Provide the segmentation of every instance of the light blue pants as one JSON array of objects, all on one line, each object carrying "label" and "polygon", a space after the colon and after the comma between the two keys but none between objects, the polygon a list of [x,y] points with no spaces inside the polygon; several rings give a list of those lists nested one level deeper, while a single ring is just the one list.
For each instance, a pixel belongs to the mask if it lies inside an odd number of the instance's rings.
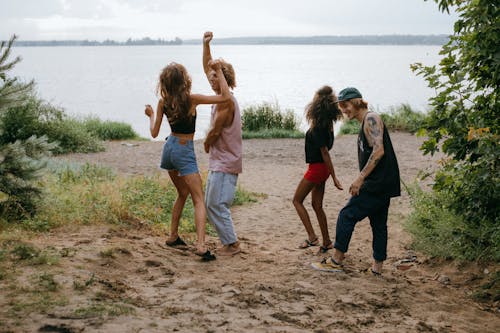
[{"label": "light blue pants", "polygon": [[207,210],[207,215],[210,222],[215,228],[222,243],[224,245],[235,243],[237,239],[231,215],[230,208],[233,202],[235,194],[238,175],[234,174],[214,171],[209,171],[206,184],[205,198],[205,202]]}]

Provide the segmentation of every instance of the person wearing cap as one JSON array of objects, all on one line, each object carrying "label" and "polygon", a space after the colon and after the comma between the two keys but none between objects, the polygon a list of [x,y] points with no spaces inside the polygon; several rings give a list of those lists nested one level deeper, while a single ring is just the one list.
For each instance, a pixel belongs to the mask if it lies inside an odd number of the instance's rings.
[{"label": "person wearing cap", "polygon": [[337,221],[333,256],[324,259],[320,262],[312,264],[313,268],[324,271],[339,272],[343,271],[343,261],[349,245],[356,223],[368,217],[370,222],[373,238],[372,246],[373,254],[373,262],[370,271],[375,275],[381,275],[383,263],[387,257],[387,221],[390,198],[400,196],[400,177],[397,159],[387,129],[379,115],[368,110],[368,103],[364,101],[358,89],[351,87],[341,90],[338,97],[340,109],[349,120],[355,119],[360,122],[361,126],[357,141],[358,145],[358,159],[360,173],[350,187],[351,198],[339,214]]}]

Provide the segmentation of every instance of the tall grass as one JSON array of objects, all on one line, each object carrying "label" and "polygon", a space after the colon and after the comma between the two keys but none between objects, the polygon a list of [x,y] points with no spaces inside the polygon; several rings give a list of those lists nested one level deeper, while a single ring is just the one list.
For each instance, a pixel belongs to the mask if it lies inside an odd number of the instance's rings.
[{"label": "tall grass", "polygon": [[[151,176],[121,176],[116,174],[110,169],[89,164],[81,165],[62,162],[52,162],[49,166],[49,171],[43,178],[44,191],[38,203],[38,211],[33,217],[24,219],[18,224],[12,227],[21,227],[30,231],[47,231],[66,224],[93,224],[97,223],[120,224],[128,224],[143,223],[163,229],[169,229],[172,208],[177,194],[174,186],[168,178],[159,174]],[[182,215],[180,226],[180,231],[186,233],[195,232],[193,206],[191,200],[187,200]],[[236,204],[240,204],[257,200],[257,195],[238,188]],[[0,220],[0,227],[7,228],[10,223]]]},{"label": "tall grass", "polygon": [[[410,197],[413,210],[406,220],[405,227],[413,236],[413,244],[416,249],[433,256],[471,261],[491,260],[499,262],[500,258],[500,230],[498,225],[487,225],[477,226],[466,221],[464,217],[453,212],[449,207],[450,197],[441,192],[433,191],[424,191],[415,183],[407,188]],[[492,246],[485,246],[485,244],[497,244]]]},{"label": "tall grass", "polygon": [[273,104],[269,103],[262,103],[262,104],[250,106],[244,109],[242,114],[243,132],[243,139],[256,138],[303,138],[304,134],[299,129],[299,122],[292,110],[287,110],[283,113],[278,103]]},{"label": "tall grass", "polygon": [[[410,105],[406,104],[402,104],[398,106],[389,108],[387,111],[378,112],[383,122],[390,131],[400,131],[414,133],[418,131],[424,124],[425,120],[425,114],[412,109]],[[359,134],[360,124],[357,120],[353,119],[354,120],[345,120],[341,127],[339,134]]]},{"label": "tall grass", "polygon": [[406,104],[402,104],[396,107],[391,107],[388,112],[384,112],[380,114],[381,117],[388,129],[392,130],[408,132],[413,133],[417,132],[424,124],[425,119],[426,115],[423,113],[412,109],[410,105]]},{"label": "tall grass", "polygon": [[101,140],[116,140],[137,139],[138,135],[132,128],[129,124],[113,121],[103,121],[96,117],[88,117],[83,120],[83,125],[86,130],[93,135]]},{"label": "tall grass", "polygon": [[33,95],[27,95],[24,103],[7,109],[0,115],[0,143],[12,143],[18,140],[25,140],[32,136],[40,137],[45,136],[49,142],[57,143],[52,152],[59,154],[73,152],[95,152],[104,150],[101,140],[134,139],[138,137],[130,125],[122,123],[109,121],[102,121],[94,117],[86,118],[82,120],[77,118],[68,116],[64,110],[50,105]]}]

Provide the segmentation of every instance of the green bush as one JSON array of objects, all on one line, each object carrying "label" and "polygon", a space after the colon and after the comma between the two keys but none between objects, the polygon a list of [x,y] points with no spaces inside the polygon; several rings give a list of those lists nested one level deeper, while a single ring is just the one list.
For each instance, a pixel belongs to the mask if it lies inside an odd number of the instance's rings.
[{"label": "green bush", "polygon": [[95,117],[92,117],[84,119],[83,124],[86,130],[93,135],[101,140],[116,140],[137,139],[138,137],[137,133],[135,132],[129,124],[113,121],[103,121]]},{"label": "green bush", "polygon": [[14,143],[0,144],[0,216],[11,221],[17,221],[26,216],[32,216],[36,211],[36,201],[41,193],[40,184],[37,183],[42,169],[46,166],[45,158],[54,146],[47,143],[45,137],[37,138],[33,136],[24,141],[18,140]]},{"label": "green bush", "polygon": [[458,14],[453,33],[446,44],[440,50],[441,59],[438,65],[426,66],[419,63],[412,65],[412,69],[426,80],[429,87],[435,91],[435,95],[429,100],[431,108],[426,119],[425,127],[421,132],[428,137],[421,147],[425,154],[441,150],[449,159],[436,174],[434,190],[436,194],[447,198],[446,206],[456,214],[463,217],[467,225],[462,228],[466,237],[461,238],[463,247],[468,249],[477,248],[482,254],[480,259],[499,261],[499,212],[500,193],[499,189],[500,175],[500,152],[498,148],[500,135],[500,119],[498,115],[500,108],[500,63],[498,59],[498,45],[500,45],[500,7],[490,1],[435,0],[441,11],[446,12],[451,8]]},{"label": "green bush", "polygon": [[425,192],[416,184],[408,188],[413,210],[406,220],[405,227],[413,236],[413,244],[416,249],[432,256],[462,260],[478,261],[483,260],[500,260],[500,224],[486,224],[479,226],[472,224],[463,216],[449,207],[454,204],[454,199],[446,193],[433,191]]},{"label": "green bush", "polygon": [[[402,104],[395,107],[390,107],[387,112],[378,112],[381,118],[389,131],[401,131],[413,133],[417,132],[421,128],[424,123],[426,116],[425,114],[414,110],[407,104]],[[359,134],[360,123],[355,119],[344,121],[340,129],[340,134]]]},{"label": "green bush", "polygon": [[8,73],[22,58],[17,57],[9,63],[8,59],[16,36],[13,36],[8,42],[0,41],[0,219],[6,219],[16,221],[24,216],[34,214],[36,207],[34,203],[41,190],[37,182],[40,170],[44,167],[44,159],[49,153],[53,145],[48,144],[45,137],[37,138],[31,134],[20,138],[13,138],[5,141],[1,139],[9,135],[3,132],[10,130],[10,126],[18,126],[18,123],[11,123],[6,126],[1,120],[6,112],[11,108],[22,106],[25,102],[25,96],[32,91],[33,82],[26,84],[22,83],[16,78],[8,77]]},{"label": "green bush", "polygon": [[[289,110],[285,112],[282,112],[278,104],[262,103],[263,104],[248,107],[243,110],[242,118],[243,128],[244,132],[256,132],[264,130],[284,130],[293,133],[299,131],[299,124],[293,111]],[[287,133],[278,131],[275,133]]]},{"label": "green bush", "polygon": [[342,123],[339,133],[340,135],[353,134],[358,134],[360,129],[360,123],[355,119],[350,119],[352,120],[347,120]]},{"label": "green bush", "polygon": [[57,154],[72,152],[94,152],[104,150],[101,142],[86,129],[82,122],[76,120],[65,115],[64,111],[45,103],[39,99],[32,95],[26,95],[26,102],[22,104],[8,108],[0,115],[0,144],[12,143],[18,140],[25,140],[33,135],[38,137],[45,136],[49,142],[58,143],[54,147],[52,151]]},{"label": "green bush", "polygon": [[401,131],[413,133],[417,132],[421,128],[424,123],[426,115],[423,113],[413,110],[410,105],[406,104],[402,104],[396,107],[391,107],[388,112],[384,112],[380,114],[381,118],[388,129],[392,131]]}]

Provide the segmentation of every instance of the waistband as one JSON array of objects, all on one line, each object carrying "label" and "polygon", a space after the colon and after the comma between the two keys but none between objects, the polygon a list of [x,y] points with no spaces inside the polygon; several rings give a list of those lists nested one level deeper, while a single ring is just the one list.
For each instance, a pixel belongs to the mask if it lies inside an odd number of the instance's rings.
[{"label": "waistband", "polygon": [[187,134],[177,133],[172,133],[169,135],[174,136],[182,140],[191,140],[191,142],[194,138],[194,133]]}]

